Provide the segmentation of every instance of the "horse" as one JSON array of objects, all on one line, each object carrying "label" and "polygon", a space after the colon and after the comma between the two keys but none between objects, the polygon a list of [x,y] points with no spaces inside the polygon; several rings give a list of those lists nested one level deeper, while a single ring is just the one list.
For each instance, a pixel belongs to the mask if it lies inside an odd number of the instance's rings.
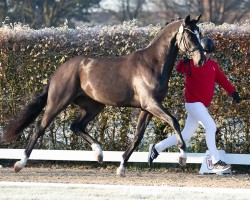
[{"label": "horse", "polygon": [[192,20],[189,14],[185,19],[178,18],[166,24],[147,47],[133,52],[125,56],[104,58],[97,57],[77,56],[70,59],[57,68],[44,90],[22,109],[22,110],[9,124],[6,128],[3,135],[3,140],[10,141],[16,137],[37,118],[45,107],[43,117],[37,122],[35,130],[24,152],[23,158],[15,163],[14,168],[15,172],[19,172],[25,166],[38,139],[45,134],[45,130],[59,113],[72,103],[78,105],[80,112],[80,117],[72,123],[70,128],[76,135],[80,135],[86,142],[90,144],[99,163],[103,163],[103,155],[101,147],[97,140],[96,140],[86,132],[86,126],[104,109],[106,105],[118,107],[126,107],[141,108],[133,140],[123,155],[120,165],[117,169],[117,175],[125,176],[125,167],[131,155],[141,141],[147,126],[153,115],[166,122],[173,128],[177,136],[178,142],[178,147],[180,151],[179,163],[184,166],[186,165],[186,146],[181,134],[180,126],[177,120],[162,104],[162,102],[166,96],[168,88],[168,84],[177,56],[179,50],[191,56],[194,62],[197,67],[203,65],[205,59],[200,41],[201,34],[197,23],[201,15]]}]

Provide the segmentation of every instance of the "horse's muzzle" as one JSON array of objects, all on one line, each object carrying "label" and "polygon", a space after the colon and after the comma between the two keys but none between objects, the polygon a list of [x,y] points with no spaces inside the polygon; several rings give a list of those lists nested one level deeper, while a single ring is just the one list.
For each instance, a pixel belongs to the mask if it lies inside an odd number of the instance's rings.
[{"label": "horse's muzzle", "polygon": [[193,52],[192,56],[195,66],[199,67],[200,66],[204,65],[204,64],[206,60],[205,55],[204,57],[203,51],[196,50],[198,51]]}]

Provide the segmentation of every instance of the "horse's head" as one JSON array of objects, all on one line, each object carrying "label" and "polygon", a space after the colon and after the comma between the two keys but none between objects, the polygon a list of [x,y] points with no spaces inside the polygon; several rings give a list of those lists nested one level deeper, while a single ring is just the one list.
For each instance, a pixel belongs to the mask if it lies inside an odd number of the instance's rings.
[{"label": "horse's head", "polygon": [[200,14],[196,19],[190,20],[190,15],[188,15],[184,20],[182,24],[179,28],[179,30],[176,37],[177,41],[178,48],[182,51],[190,55],[192,58],[196,66],[200,66],[204,64],[205,60],[205,57],[203,53],[203,49],[200,42],[201,42],[201,35],[198,25],[197,27],[197,22],[198,22],[201,16]]}]

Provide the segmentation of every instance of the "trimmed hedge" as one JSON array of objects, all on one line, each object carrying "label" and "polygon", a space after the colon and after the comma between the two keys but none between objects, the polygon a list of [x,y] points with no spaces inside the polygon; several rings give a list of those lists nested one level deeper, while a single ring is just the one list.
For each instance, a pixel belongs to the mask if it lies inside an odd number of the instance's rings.
[{"label": "trimmed hedge", "polygon": [[[106,56],[118,56],[127,54],[147,46],[160,29],[160,26],[138,27],[136,21],[129,21],[117,26],[78,27],[72,30],[66,27],[35,30],[21,24],[16,24],[12,26],[4,26],[0,28],[0,129],[0,133],[9,120],[31,99],[34,94],[42,90],[50,76],[54,73],[55,69],[67,60],[77,55]],[[214,57],[219,63],[221,68],[235,86],[243,100],[239,105],[232,104],[232,99],[220,87],[216,87],[216,93],[210,111],[221,131],[217,136],[218,146],[228,152],[245,153],[250,153],[250,144],[249,131],[250,127],[249,106],[249,69],[250,24],[234,25],[225,24],[218,26],[210,24],[199,24],[203,35],[210,37],[216,42],[217,49]],[[139,109],[107,107],[88,127],[89,131],[101,144],[104,150],[125,150],[132,139],[136,124]],[[68,149],[91,149],[87,144],[68,129],[77,114],[77,106],[71,105],[57,117],[47,130],[45,135],[38,143],[37,148]],[[174,70],[170,83],[169,92],[164,104],[179,120],[182,127],[185,121],[186,113],[184,109],[183,86],[184,78]],[[169,126],[154,117],[147,130],[139,150],[148,150],[148,143],[153,141],[157,142],[174,132]],[[0,147],[19,148],[24,148],[35,128],[32,123],[16,141],[7,143],[0,140]],[[199,152],[204,152],[206,148],[204,131],[201,127],[189,144],[190,151]],[[177,147],[173,147],[169,151],[175,151]]]}]

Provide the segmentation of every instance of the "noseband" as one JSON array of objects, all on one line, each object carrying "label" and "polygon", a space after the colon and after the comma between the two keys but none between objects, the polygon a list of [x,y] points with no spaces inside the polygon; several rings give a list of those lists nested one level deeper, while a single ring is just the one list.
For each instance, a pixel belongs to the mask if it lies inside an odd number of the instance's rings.
[{"label": "noseband", "polygon": [[184,28],[182,24],[179,29],[179,33],[181,34],[181,38],[179,43],[178,45],[179,47],[183,39],[184,48],[185,46],[185,51],[189,53],[187,54],[190,54],[195,51],[197,50],[201,51],[203,50],[201,44],[200,46],[196,46],[191,48],[188,47],[186,40],[184,36],[184,30],[186,30],[190,32],[196,36],[200,43],[201,40],[200,39],[199,33],[200,32],[196,31],[195,32],[187,28]]}]

